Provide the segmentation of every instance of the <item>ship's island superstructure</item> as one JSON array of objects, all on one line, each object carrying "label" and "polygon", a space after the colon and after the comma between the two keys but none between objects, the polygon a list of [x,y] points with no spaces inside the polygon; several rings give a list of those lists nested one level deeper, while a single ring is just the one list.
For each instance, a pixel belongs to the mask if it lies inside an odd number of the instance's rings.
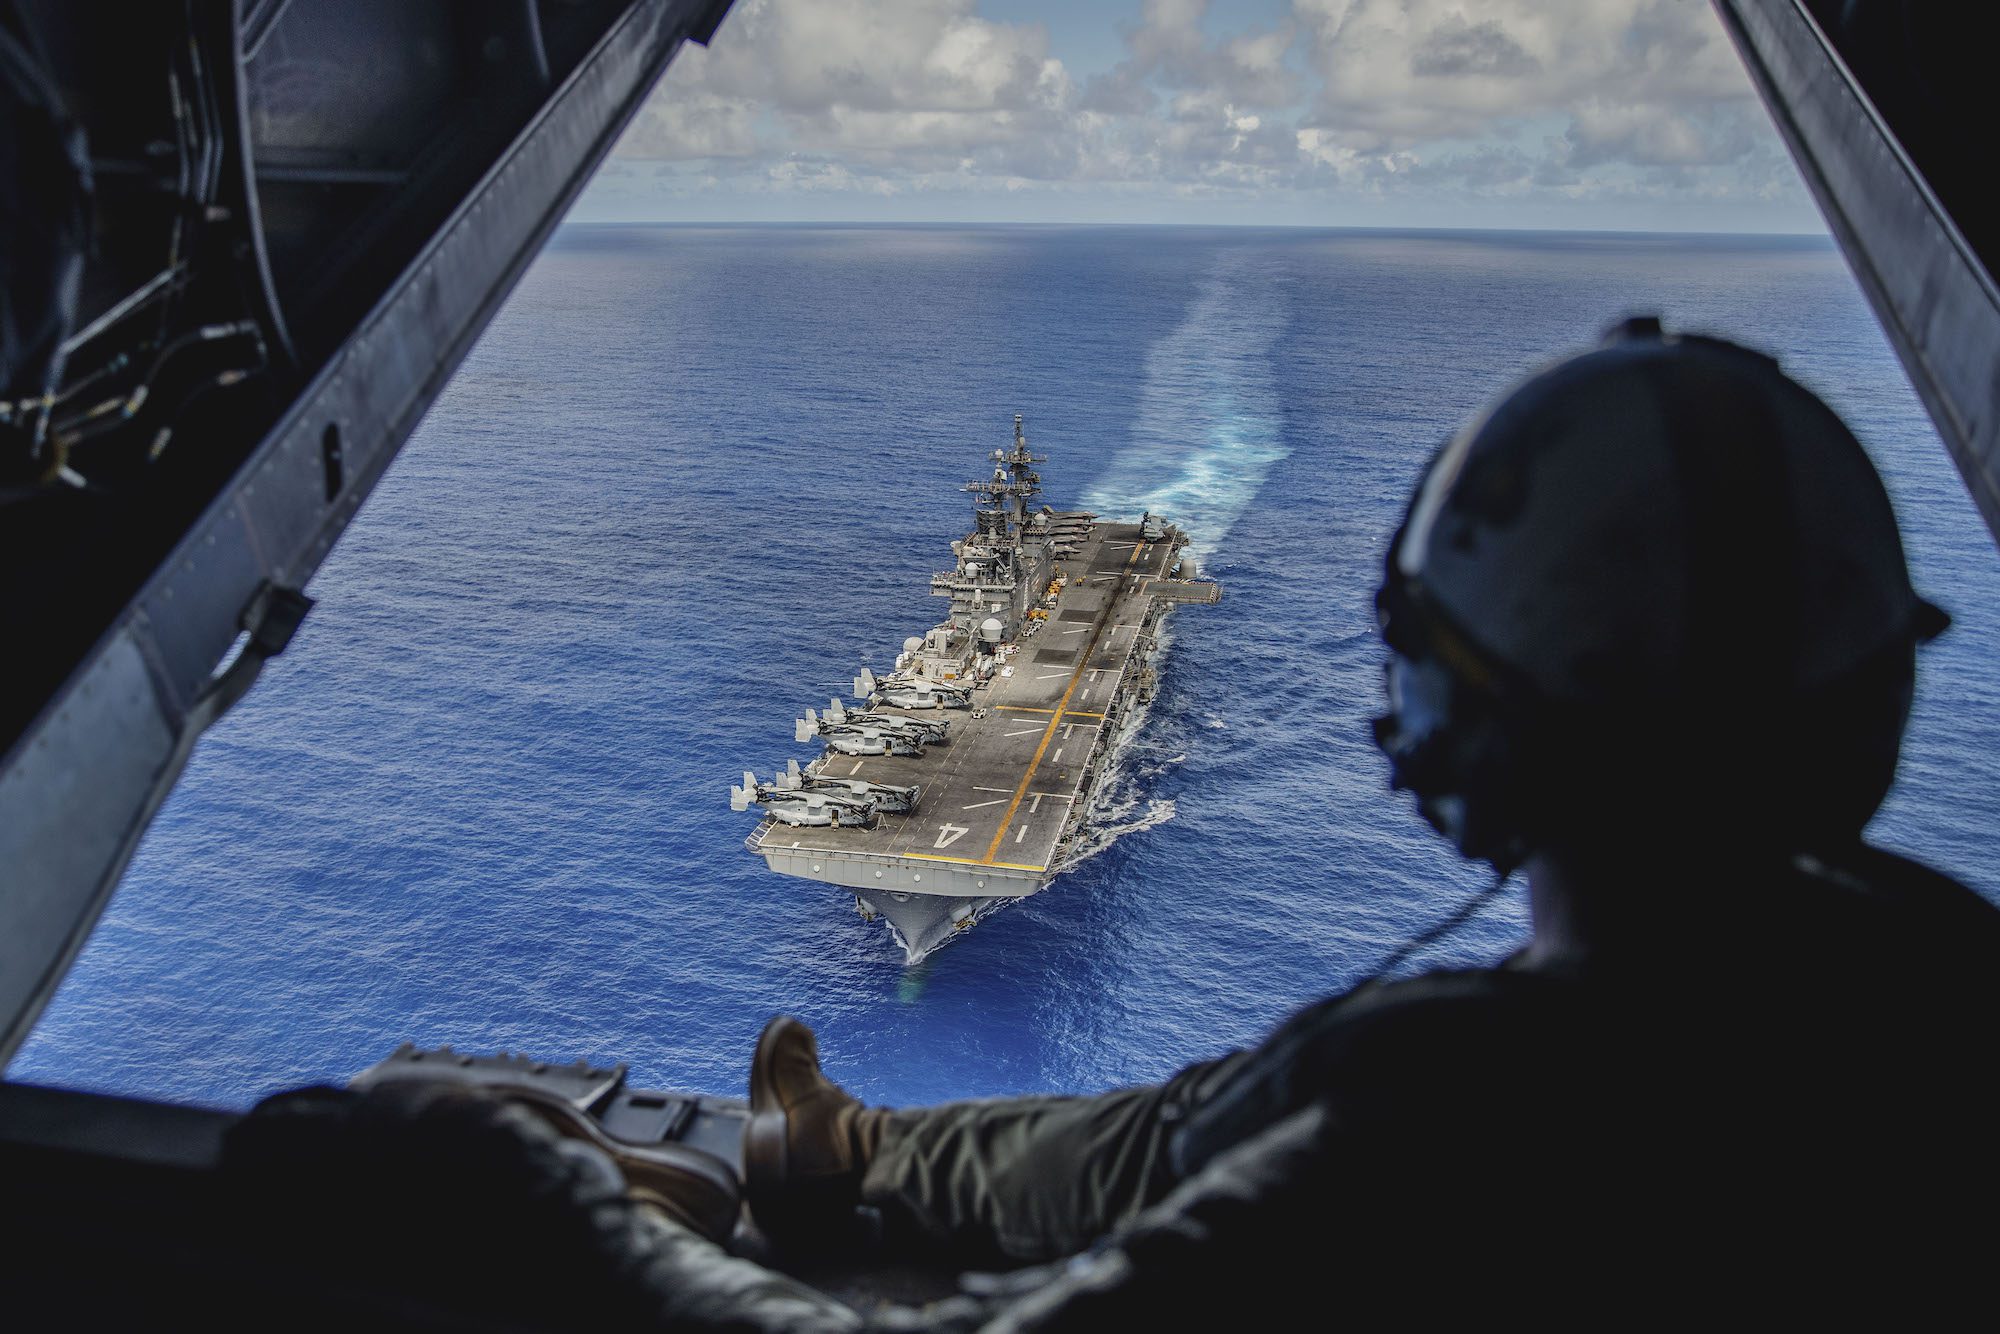
[{"label": "ship's island superstructure", "polygon": [[1094,514],[1031,507],[1041,482],[1017,413],[1012,448],[994,451],[991,477],[965,485],[974,496],[975,528],[952,546],[955,567],[932,577],[932,593],[951,599],[947,618],[922,636],[907,639],[890,675],[878,678],[865,667],[853,683],[858,709],[834,700],[797,720],[795,738],[823,743],[823,753],[802,767],[794,760],[768,784],[747,771],[730,796],[735,810],[759,809],[764,818],[745,843],[775,871],[848,887],[864,917],[886,919],[913,961],[999,906],[1038,892],[1073,856],[1121,727],[1151,696],[1159,620],[1174,602],[1217,602],[1221,587],[1198,577],[1182,531],[1149,513],[1136,523],[1099,521]]}]

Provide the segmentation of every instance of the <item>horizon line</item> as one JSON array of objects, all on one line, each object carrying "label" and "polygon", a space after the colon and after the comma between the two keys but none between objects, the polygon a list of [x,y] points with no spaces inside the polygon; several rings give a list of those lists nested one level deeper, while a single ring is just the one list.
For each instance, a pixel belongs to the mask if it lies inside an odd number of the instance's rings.
[{"label": "horizon line", "polygon": [[1564,235],[1596,236],[1717,237],[1787,239],[1834,241],[1830,231],[1731,230],[1700,228],[1678,230],[1631,227],[1557,227],[1351,224],[1141,221],[992,220],[796,219],[578,219],[565,217],[557,227],[848,228],[1140,229],[1226,230],[1315,232]]}]

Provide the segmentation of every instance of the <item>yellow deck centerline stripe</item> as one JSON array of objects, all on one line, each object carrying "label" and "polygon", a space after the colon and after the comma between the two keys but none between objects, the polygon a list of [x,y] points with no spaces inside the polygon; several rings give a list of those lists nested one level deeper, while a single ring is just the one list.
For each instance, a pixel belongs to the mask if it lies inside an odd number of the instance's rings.
[{"label": "yellow deck centerline stripe", "polygon": [[[994,864],[1006,832],[1011,825],[1015,814],[1064,715],[1067,704],[1082,678],[1088,663],[1104,631],[1117,598],[1115,589],[1106,605],[1104,622],[1100,623],[1083,652],[1066,688],[1056,707],[1020,784],[981,863]],[[1135,545],[1126,565],[1127,569],[1136,561],[1146,545],[1142,539]]]},{"label": "yellow deck centerline stripe", "polygon": [[979,859],[910,852],[895,855],[903,858],[971,865],[988,865],[998,868],[1041,872],[1048,868],[1042,866],[992,861],[984,861]]}]

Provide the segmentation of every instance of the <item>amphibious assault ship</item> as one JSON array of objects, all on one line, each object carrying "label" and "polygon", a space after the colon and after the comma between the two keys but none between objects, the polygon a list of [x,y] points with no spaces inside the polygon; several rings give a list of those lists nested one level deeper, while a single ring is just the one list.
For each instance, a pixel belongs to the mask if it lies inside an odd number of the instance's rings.
[{"label": "amphibious assault ship", "polygon": [[998,907],[1040,891],[1074,857],[1120,730],[1151,697],[1159,621],[1171,604],[1217,602],[1220,585],[1199,577],[1184,533],[1150,512],[1137,522],[1100,521],[1095,514],[1030,507],[1042,482],[1017,413],[1011,449],[994,450],[992,475],[963,487],[974,496],[974,528],[951,548],[956,564],[930,580],[933,594],[951,599],[947,617],[923,635],[908,638],[886,677],[863,668],[852,684],[860,709],[832,699],[824,713],[810,708],[794,727],[797,742],[821,742],[823,752],[802,767],[795,759],[769,783],[746,771],[730,805],[764,816],[745,844],[774,871],[849,887],[864,918],[885,920],[913,962]]}]

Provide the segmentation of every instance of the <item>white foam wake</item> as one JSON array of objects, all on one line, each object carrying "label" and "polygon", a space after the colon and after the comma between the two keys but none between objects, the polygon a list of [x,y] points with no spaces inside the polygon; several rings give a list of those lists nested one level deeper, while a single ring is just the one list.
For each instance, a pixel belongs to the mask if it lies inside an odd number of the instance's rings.
[{"label": "white foam wake", "polygon": [[1085,507],[1108,517],[1134,518],[1147,509],[1179,524],[1205,550],[1214,550],[1260,491],[1273,467],[1287,456],[1271,352],[1288,319],[1286,293],[1277,276],[1249,250],[1224,251],[1201,281],[1181,324],[1157,341],[1148,354],[1138,413],[1129,439],[1081,499]]},{"label": "white foam wake", "polygon": [[[1132,435],[1082,497],[1084,507],[1107,517],[1131,519],[1148,510],[1177,523],[1194,538],[1197,551],[1214,551],[1261,490],[1273,468],[1291,453],[1284,442],[1272,351],[1288,320],[1286,290],[1250,250],[1224,251],[1201,281],[1182,322],[1151,347]],[[1157,827],[1177,814],[1173,799],[1148,796],[1149,781],[1184,755],[1136,766],[1128,752],[1150,709],[1134,705],[1122,722],[1082,829],[1064,865],[1073,868],[1130,834]],[[1159,656],[1167,653],[1169,616],[1160,625]]]},{"label": "white foam wake", "polygon": [[1176,813],[1176,802],[1170,798],[1146,798],[1142,801],[1135,796],[1124,803],[1112,802],[1110,810],[1117,813],[1095,814],[1076,840],[1064,869],[1071,869],[1104,851],[1124,836],[1153,828],[1173,818]]}]

